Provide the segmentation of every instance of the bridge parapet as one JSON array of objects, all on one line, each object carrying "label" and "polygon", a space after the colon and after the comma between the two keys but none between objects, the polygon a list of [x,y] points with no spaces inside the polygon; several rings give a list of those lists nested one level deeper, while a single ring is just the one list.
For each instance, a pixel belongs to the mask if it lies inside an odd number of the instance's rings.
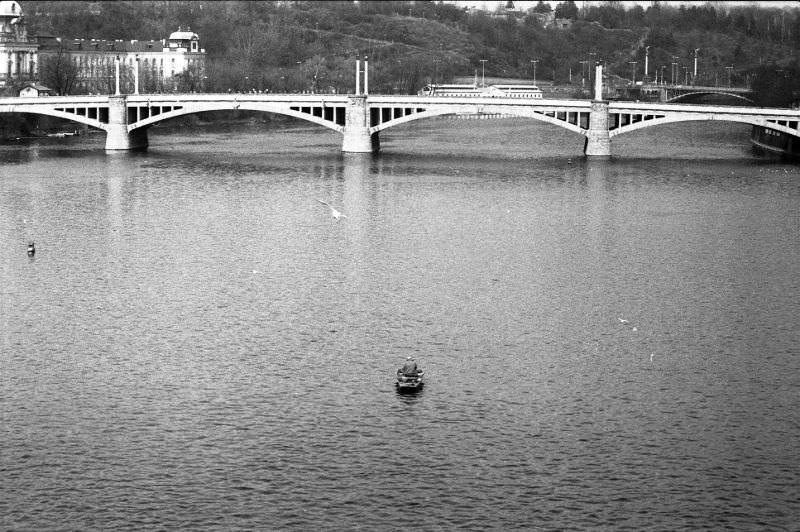
[{"label": "bridge parapet", "polygon": [[20,98],[0,98],[0,113],[32,113],[60,117],[89,125],[107,131],[106,146],[108,150],[130,150],[147,146],[147,128],[156,123],[186,114],[225,109],[240,109],[285,114],[318,124],[343,134],[342,150],[363,153],[379,150],[379,132],[410,121],[446,115],[517,116],[548,122],[586,137],[585,154],[592,156],[606,156],[610,154],[611,139],[619,134],[665,123],[689,121],[729,121],[765,127],[800,138],[800,110],[767,108],[637,102],[533,99],[497,97],[431,97],[411,95],[227,94],[147,94],[141,95]]}]

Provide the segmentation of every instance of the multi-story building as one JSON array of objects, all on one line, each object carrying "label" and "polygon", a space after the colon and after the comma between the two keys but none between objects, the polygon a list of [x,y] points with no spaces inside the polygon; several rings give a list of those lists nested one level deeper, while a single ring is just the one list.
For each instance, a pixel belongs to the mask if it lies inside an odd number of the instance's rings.
[{"label": "multi-story building", "polygon": [[72,80],[69,93],[101,93],[114,91],[116,80],[116,62],[120,61],[121,92],[135,92],[136,70],[138,70],[139,92],[188,91],[202,90],[205,73],[205,50],[200,47],[199,36],[190,30],[179,29],[164,40],[156,41],[89,40],[85,39],[40,38],[39,54],[43,76],[65,58],[69,58],[69,69],[65,64],[61,71],[69,71],[66,77]]},{"label": "multi-story building", "polygon": [[40,36],[29,40],[20,4],[15,1],[0,1],[0,86],[19,85],[27,81],[36,81],[49,85],[61,94],[107,93],[115,90],[117,61],[120,65],[121,92],[135,92],[135,79],[139,80],[138,92],[189,91],[202,90],[205,73],[205,50],[201,48],[199,36],[190,30],[180,28],[166,39],[156,41],[73,39]]},{"label": "multi-story building", "polygon": [[38,44],[28,39],[24,18],[20,5],[15,1],[0,1],[0,86],[6,86],[13,80],[27,81],[35,79],[37,75],[37,56]]}]

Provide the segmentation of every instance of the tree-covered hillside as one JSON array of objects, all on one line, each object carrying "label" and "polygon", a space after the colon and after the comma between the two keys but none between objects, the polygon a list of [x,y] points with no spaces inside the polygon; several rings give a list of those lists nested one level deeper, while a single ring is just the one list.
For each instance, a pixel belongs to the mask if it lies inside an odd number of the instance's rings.
[{"label": "tree-covered hillside", "polygon": [[[642,76],[647,48],[650,79],[657,73],[699,84],[751,85],[759,75],[763,86],[765,76],[777,77],[796,90],[800,81],[797,52],[800,47],[800,9],[757,8],[745,3],[721,2],[679,8],[658,3],[626,9],[620,1],[580,8],[572,1],[558,4],[553,14],[543,2],[527,13],[472,11],[454,3],[381,1],[343,2],[151,1],[67,2],[22,1],[31,34],[76,38],[161,40],[182,25],[198,33],[208,54],[207,90],[346,91],[354,88],[354,57],[370,57],[370,89],[375,92],[415,92],[429,81],[445,82],[456,76],[470,76],[483,65],[487,77],[531,79],[535,65],[538,83],[579,83],[593,60],[604,60],[609,73],[628,79]],[[562,30],[548,25],[553,16],[570,21]],[[698,77],[691,80],[695,51],[698,50]]]}]

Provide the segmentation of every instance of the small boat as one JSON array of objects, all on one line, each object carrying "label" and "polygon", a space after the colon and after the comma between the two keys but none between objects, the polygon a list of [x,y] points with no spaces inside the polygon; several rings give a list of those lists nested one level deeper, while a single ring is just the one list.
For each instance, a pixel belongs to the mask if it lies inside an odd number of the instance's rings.
[{"label": "small boat", "polygon": [[28,256],[34,256],[35,254],[35,246],[34,242],[30,242],[28,245],[27,252]]},{"label": "small boat", "polygon": [[786,133],[762,126],[753,126],[751,134],[751,143],[758,154],[775,156],[786,159],[795,160],[800,159],[800,139]]},{"label": "small boat", "polygon": [[70,132],[61,132],[49,133],[48,132],[47,137],[61,138],[72,136],[78,136],[79,134],[77,130]]},{"label": "small boat", "polygon": [[414,373],[404,373],[401,369],[397,369],[397,380],[396,385],[398,392],[405,393],[415,392],[423,388],[424,384],[423,379],[424,375],[424,371],[419,369]]}]

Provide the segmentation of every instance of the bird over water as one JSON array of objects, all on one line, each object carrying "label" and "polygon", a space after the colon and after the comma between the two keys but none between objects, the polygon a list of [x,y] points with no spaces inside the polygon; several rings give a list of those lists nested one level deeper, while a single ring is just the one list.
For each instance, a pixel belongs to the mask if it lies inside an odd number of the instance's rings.
[{"label": "bird over water", "polygon": [[330,209],[331,214],[334,219],[347,218],[347,216],[342,213],[338,210],[326,202],[318,199],[317,201],[322,204],[326,206]]}]

